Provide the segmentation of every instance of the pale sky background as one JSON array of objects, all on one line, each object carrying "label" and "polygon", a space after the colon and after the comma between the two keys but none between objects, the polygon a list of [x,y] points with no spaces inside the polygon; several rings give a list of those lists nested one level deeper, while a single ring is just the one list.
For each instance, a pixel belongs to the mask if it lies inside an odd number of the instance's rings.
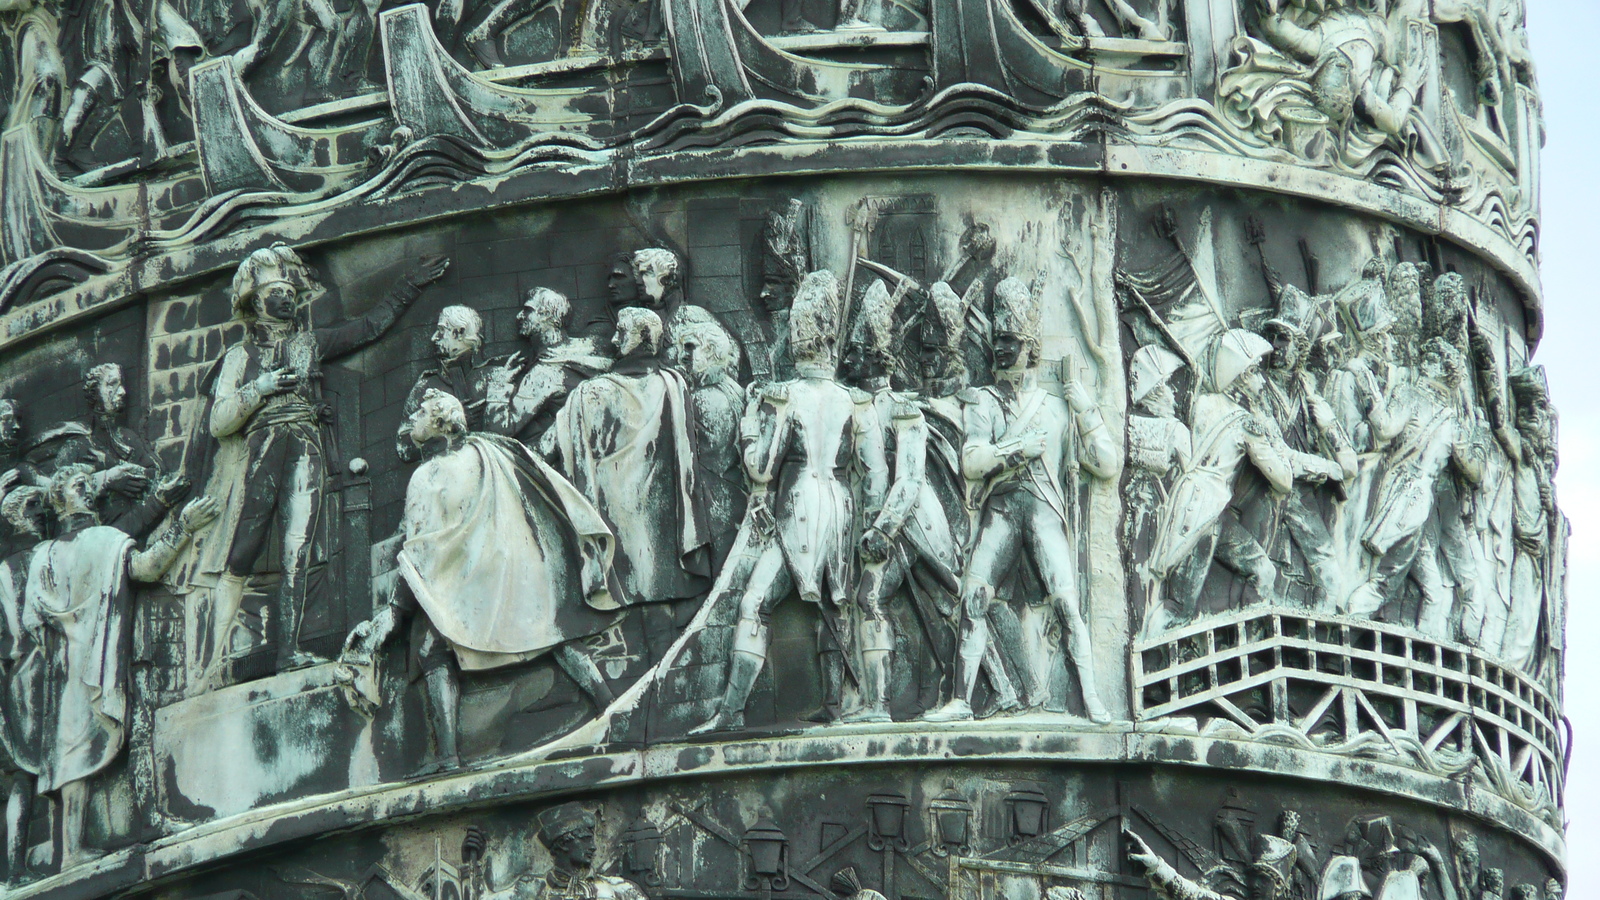
[{"label": "pale sky background", "polygon": [[1557,480],[1558,500],[1573,524],[1570,564],[1566,711],[1577,734],[1566,795],[1570,900],[1600,899],[1600,639],[1600,607],[1594,602],[1600,579],[1600,381],[1600,294],[1594,287],[1600,272],[1600,94],[1600,0],[1527,0],[1529,30],[1544,104],[1547,138],[1543,156],[1542,272],[1547,332],[1533,360],[1546,366],[1560,417],[1560,468]]}]

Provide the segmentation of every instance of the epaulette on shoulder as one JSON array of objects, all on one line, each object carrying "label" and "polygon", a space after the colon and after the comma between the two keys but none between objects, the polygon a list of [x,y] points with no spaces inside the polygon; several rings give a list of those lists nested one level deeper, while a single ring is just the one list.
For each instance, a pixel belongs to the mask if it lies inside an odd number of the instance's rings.
[{"label": "epaulette on shoulder", "polygon": [[789,402],[790,382],[778,382],[764,385],[760,394],[764,400],[779,403]]},{"label": "epaulette on shoulder", "polygon": [[852,400],[857,406],[873,403],[874,398],[873,394],[853,386],[848,386],[847,389]]},{"label": "epaulette on shoulder", "polygon": [[921,418],[923,414],[922,409],[915,394],[907,394],[897,394],[893,395],[892,417],[898,420],[905,420]]},{"label": "epaulette on shoulder", "polygon": [[968,386],[955,394],[956,399],[961,403],[966,404],[978,402],[982,397],[984,392],[980,388]]}]

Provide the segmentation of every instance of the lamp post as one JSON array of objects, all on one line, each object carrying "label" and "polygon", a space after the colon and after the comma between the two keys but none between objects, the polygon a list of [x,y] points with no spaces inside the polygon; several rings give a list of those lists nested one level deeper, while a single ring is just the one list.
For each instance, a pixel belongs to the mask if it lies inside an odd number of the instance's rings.
[{"label": "lamp post", "polygon": [[1044,793],[1035,786],[1024,786],[1014,789],[1005,799],[1009,829],[1008,842],[1012,845],[1019,844],[1043,833],[1047,826],[1048,816],[1048,801]]},{"label": "lamp post", "polygon": [[892,792],[873,793],[867,800],[869,832],[868,845],[872,850],[881,852],[890,847],[901,852],[909,851],[910,845],[905,828],[905,821],[910,802],[904,795]]},{"label": "lamp post", "polygon": [[932,853],[940,857],[964,853],[970,849],[970,822],[973,811],[972,805],[956,790],[953,782],[946,782],[945,791],[928,805]]},{"label": "lamp post", "polygon": [[742,846],[750,870],[745,882],[746,889],[760,888],[768,891],[781,891],[787,888],[789,881],[787,870],[788,866],[787,837],[769,815],[765,814],[745,833]]}]

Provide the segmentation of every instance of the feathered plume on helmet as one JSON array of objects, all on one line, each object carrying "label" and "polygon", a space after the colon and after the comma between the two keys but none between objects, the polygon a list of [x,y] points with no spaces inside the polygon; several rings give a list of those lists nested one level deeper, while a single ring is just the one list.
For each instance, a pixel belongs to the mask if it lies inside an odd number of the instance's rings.
[{"label": "feathered plume on helmet", "polygon": [[1211,369],[1212,389],[1218,393],[1227,391],[1240,375],[1273,350],[1271,344],[1259,335],[1243,329],[1236,328],[1228,331],[1219,338],[1214,348]]},{"label": "feathered plume on helmet", "polygon": [[964,298],[956,293],[948,283],[941,281],[934,284],[930,289],[922,324],[921,338],[924,345],[960,351],[966,331],[966,318],[967,308]]},{"label": "feathered plume on helmet", "polygon": [[827,357],[832,355],[839,328],[840,302],[838,280],[830,270],[819,270],[806,275],[796,292],[789,322],[791,352],[796,359]]},{"label": "feathered plume on helmet", "polygon": [[995,288],[993,327],[995,334],[1007,333],[1020,336],[1033,343],[1037,343],[1039,338],[1041,315],[1041,304],[1034,292],[1022,279],[1012,276],[1001,281]]},{"label": "feathered plume on helmet", "polygon": [[890,348],[893,338],[893,320],[895,301],[883,281],[875,280],[867,290],[856,312],[850,335],[850,342],[859,344],[877,353],[886,353]]}]

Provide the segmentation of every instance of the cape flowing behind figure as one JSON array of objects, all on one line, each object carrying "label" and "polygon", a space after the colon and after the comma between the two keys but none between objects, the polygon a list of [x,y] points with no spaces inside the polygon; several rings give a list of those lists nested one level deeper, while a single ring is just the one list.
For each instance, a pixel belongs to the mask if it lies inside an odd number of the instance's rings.
[{"label": "cape flowing behind figure", "polygon": [[674,370],[658,367],[645,376],[611,372],[586,381],[572,392],[553,429],[561,460],[572,481],[600,509],[615,532],[618,550],[616,568],[622,591],[618,598],[624,606],[699,596],[708,588],[709,533],[695,489],[694,454],[689,431],[688,388],[682,376]]},{"label": "cape flowing behind figure", "polygon": [[23,612],[24,629],[44,632],[44,721],[53,723],[53,737],[46,737],[38,788],[44,794],[99,772],[110,764],[122,747],[127,720],[126,667],[127,616],[132,599],[128,568],[135,541],[119,529],[96,525],[38,545],[31,559]]},{"label": "cape flowing behind figure", "polygon": [[487,434],[469,434],[461,447],[424,461],[412,475],[406,496],[399,570],[437,631],[449,641],[463,670],[485,670],[532,659],[565,642],[602,632],[615,618],[605,613],[619,607],[609,583],[615,541],[596,509],[562,475],[514,440]]}]

